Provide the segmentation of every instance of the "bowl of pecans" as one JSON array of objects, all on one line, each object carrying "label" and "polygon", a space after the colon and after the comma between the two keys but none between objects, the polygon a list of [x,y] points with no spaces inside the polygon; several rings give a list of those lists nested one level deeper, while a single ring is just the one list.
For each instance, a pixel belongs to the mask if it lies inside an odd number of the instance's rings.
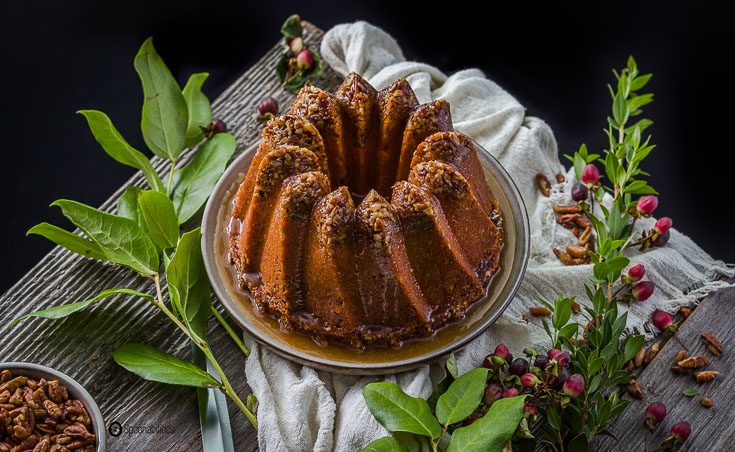
[{"label": "bowl of pecans", "polygon": [[20,362],[0,363],[0,452],[21,451],[65,452],[69,451],[86,452],[95,452],[106,451],[106,431],[101,412],[89,393],[78,383],[70,377],[58,371],[42,365]]}]

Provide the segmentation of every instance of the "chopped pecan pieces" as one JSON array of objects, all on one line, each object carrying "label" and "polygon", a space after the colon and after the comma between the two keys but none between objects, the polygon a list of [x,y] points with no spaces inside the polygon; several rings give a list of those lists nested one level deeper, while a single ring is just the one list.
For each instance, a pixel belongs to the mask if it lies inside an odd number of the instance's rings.
[{"label": "chopped pecan pieces", "polygon": [[723,352],[723,348],[721,343],[715,336],[710,333],[706,332],[701,332],[700,336],[703,342],[707,345],[709,350],[713,355],[718,356]]}]

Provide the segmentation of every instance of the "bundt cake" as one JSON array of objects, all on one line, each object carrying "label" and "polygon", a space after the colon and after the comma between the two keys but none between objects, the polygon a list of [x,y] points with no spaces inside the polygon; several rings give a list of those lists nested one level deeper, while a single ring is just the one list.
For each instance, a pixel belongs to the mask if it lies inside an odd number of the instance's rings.
[{"label": "bundt cake", "polygon": [[235,196],[228,232],[231,262],[235,266],[241,286],[250,290],[259,310],[278,319],[282,328],[304,332],[319,341],[341,342],[358,347],[371,344],[398,345],[408,339],[428,336],[451,321],[461,318],[472,303],[483,297],[490,280],[497,269],[503,240],[499,209],[487,184],[473,141],[453,130],[449,105],[444,99],[421,105],[405,78],[379,92],[357,74],[351,74],[334,95],[313,86],[303,87],[287,114],[273,119],[264,128],[261,141],[246,176]]}]

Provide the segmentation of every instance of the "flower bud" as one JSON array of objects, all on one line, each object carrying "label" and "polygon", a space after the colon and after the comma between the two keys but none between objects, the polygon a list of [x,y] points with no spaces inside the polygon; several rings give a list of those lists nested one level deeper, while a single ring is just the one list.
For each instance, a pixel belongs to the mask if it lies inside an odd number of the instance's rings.
[{"label": "flower bud", "polygon": [[296,60],[296,64],[298,68],[304,70],[308,70],[312,68],[313,62],[313,56],[311,51],[307,50],[303,50],[297,54]]},{"label": "flower bud", "polygon": [[518,390],[515,388],[510,388],[506,390],[505,390],[503,394],[503,398],[515,397],[516,396],[519,394]]},{"label": "flower bud", "polygon": [[214,135],[219,133],[223,133],[227,131],[227,127],[225,123],[218,119],[212,119],[208,125],[204,127],[200,127],[205,137],[210,138]]},{"label": "flower bud", "polygon": [[304,48],[304,43],[302,38],[301,37],[297,37],[293,39],[292,39],[289,45],[289,50],[294,53],[292,54],[297,54],[301,52]]},{"label": "flower bud", "polygon": [[560,367],[566,367],[569,363],[570,359],[570,355],[567,351],[563,351],[556,349],[550,349],[547,354],[549,358],[555,360]]},{"label": "flower bud", "polygon": [[573,398],[578,397],[582,394],[584,390],[585,384],[584,378],[579,374],[572,374],[568,379],[563,385],[562,392],[568,396]]},{"label": "flower bud", "polygon": [[672,226],[673,222],[671,218],[667,217],[662,217],[657,220],[654,226],[654,230],[659,234],[666,234]]},{"label": "flower bud", "polygon": [[485,390],[483,400],[486,405],[491,405],[494,401],[498,400],[503,397],[504,390],[500,385],[496,384],[489,384]]},{"label": "flower bud", "polygon": [[653,195],[648,195],[640,198],[637,203],[636,208],[639,213],[645,215],[650,215],[654,212],[658,205],[658,198]]},{"label": "flower bud", "polygon": [[591,164],[586,165],[582,173],[582,180],[585,184],[596,185],[599,183],[600,175],[599,171],[594,164],[590,163]]},{"label": "flower bud", "polygon": [[672,316],[666,312],[661,310],[655,310],[652,315],[652,320],[655,326],[661,330],[665,330],[670,331],[671,327],[674,326]]},{"label": "flower bud", "polygon": [[640,281],[633,287],[632,292],[633,298],[637,301],[644,301],[648,299],[653,294],[655,287],[654,283],[650,281]]},{"label": "flower bud", "polygon": [[671,436],[680,444],[685,443],[691,433],[691,425],[687,422],[680,422],[673,425],[671,429]]},{"label": "flower bud", "polygon": [[537,406],[529,403],[525,403],[527,404],[524,404],[524,413],[528,413],[532,415],[538,415],[539,411]]},{"label": "flower bud", "polygon": [[520,377],[521,384],[523,387],[532,389],[540,383],[541,383],[540,379],[533,374],[531,373],[527,373],[523,375]]},{"label": "flower bud", "polygon": [[659,423],[663,421],[666,415],[667,410],[664,404],[659,402],[655,402],[650,404],[646,409],[645,420],[644,426],[650,430],[652,430]]},{"label": "flower bud", "polygon": [[508,347],[504,344],[500,343],[502,344],[497,345],[495,350],[493,354],[498,357],[502,358],[507,362],[513,361],[512,360],[512,356],[510,352]]},{"label": "flower bud", "polygon": [[520,376],[528,372],[529,369],[529,365],[527,360],[523,358],[517,358],[510,365],[508,370],[511,375],[516,375]]},{"label": "flower bud", "polygon": [[266,95],[258,104],[258,111],[260,115],[264,115],[269,114],[274,115],[278,114],[279,108],[277,101],[272,97]]},{"label": "flower bud", "polygon": [[636,282],[641,280],[645,274],[645,270],[644,266],[640,263],[636,263],[629,268],[627,274],[628,279],[632,282]]},{"label": "flower bud", "polygon": [[549,362],[549,359],[547,355],[538,355],[534,361],[534,365],[544,371]]},{"label": "flower bud", "polygon": [[588,190],[586,186],[582,183],[577,182],[573,185],[571,189],[571,196],[573,200],[578,201],[582,201],[588,198]]}]

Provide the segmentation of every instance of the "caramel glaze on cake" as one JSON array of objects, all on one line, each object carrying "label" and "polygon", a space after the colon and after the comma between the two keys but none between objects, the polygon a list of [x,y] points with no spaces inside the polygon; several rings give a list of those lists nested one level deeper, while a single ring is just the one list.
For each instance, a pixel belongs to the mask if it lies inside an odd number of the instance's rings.
[{"label": "caramel glaze on cake", "polygon": [[449,322],[461,318],[472,303],[483,297],[487,285],[498,268],[503,238],[498,206],[486,182],[475,146],[467,137],[453,131],[449,105],[444,99],[421,105],[404,78],[379,93],[357,74],[351,74],[334,95],[309,85],[300,91],[288,114],[272,119],[266,126],[250,168],[235,197],[229,230],[230,258],[236,268],[241,286],[250,289],[259,310],[278,319],[282,328],[304,332],[319,341],[339,342],[357,347],[374,344],[397,345],[408,339],[430,336]]}]

